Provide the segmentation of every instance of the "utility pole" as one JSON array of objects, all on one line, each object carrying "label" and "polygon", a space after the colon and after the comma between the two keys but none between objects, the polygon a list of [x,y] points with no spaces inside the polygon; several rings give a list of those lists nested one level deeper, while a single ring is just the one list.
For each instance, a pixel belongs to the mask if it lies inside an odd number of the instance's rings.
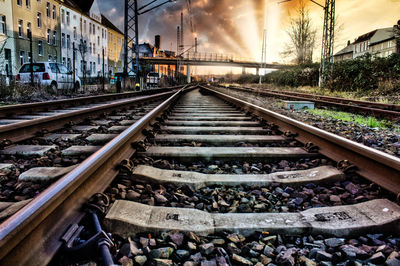
[{"label": "utility pole", "polygon": [[[164,2],[157,4],[158,0],[153,0],[146,4],[141,7],[138,7],[138,0],[125,0],[124,35],[124,87],[126,87],[129,73],[136,73],[135,80],[135,84],[139,79],[140,72],[139,57],[139,19],[138,21],[139,15],[144,14],[164,5],[170,2],[174,2],[176,0],[165,0]],[[154,4],[157,5],[150,6]]]},{"label": "utility pole", "polygon": [[262,52],[261,59],[261,69],[259,73],[259,82],[260,86],[262,83],[262,79],[261,70],[265,67],[266,61],[266,55],[267,49],[266,51],[267,45],[267,31],[268,30],[264,29],[263,36]]},{"label": "utility pole", "polygon": [[30,47],[30,83],[33,88],[34,85],[34,80],[33,63],[33,43],[32,34],[31,30],[28,30],[28,35]]},{"label": "utility pole", "polygon": [[76,77],[75,79],[76,72],[75,67],[76,69],[75,63],[76,57],[76,53],[75,42],[73,42],[73,83],[75,87]]},{"label": "utility pole", "polygon": [[102,74],[103,78],[102,79],[102,90],[104,94],[105,91],[105,53],[104,48],[103,46],[102,53]]},{"label": "utility pole", "polygon": [[[325,0],[325,6],[320,6],[324,8],[324,21],[323,32],[322,43],[321,58],[321,62],[319,80],[319,86],[321,87],[323,82],[325,81],[325,77],[324,77],[327,64],[334,64],[334,58],[333,54],[334,48],[334,40],[335,18],[335,0]],[[333,65],[330,65],[331,71],[333,70]],[[320,5],[312,0],[311,0],[313,2]]]}]

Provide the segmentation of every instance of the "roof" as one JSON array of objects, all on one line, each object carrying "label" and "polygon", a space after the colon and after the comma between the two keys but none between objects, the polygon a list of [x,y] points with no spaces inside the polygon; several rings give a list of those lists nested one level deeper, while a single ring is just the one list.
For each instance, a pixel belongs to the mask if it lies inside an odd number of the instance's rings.
[{"label": "roof", "polygon": [[94,0],[70,0],[76,3],[75,4],[83,11],[83,12],[88,13],[90,10],[93,4]]},{"label": "roof", "polygon": [[123,35],[124,33],[120,30],[108,19],[102,14],[101,13],[102,23],[105,27],[106,27],[111,29]]},{"label": "roof", "polygon": [[353,49],[354,45],[352,44],[351,44],[347,46],[335,54],[335,56],[338,56],[346,54],[353,53]]},{"label": "roof", "polygon": [[377,30],[373,30],[375,31],[372,31],[363,35],[359,36],[354,42],[353,44],[359,43],[362,42],[369,40],[373,37]]},{"label": "roof", "polygon": [[378,29],[370,41],[370,45],[376,44],[385,41],[395,38],[395,34],[393,30],[393,27],[388,28]]},{"label": "roof", "polygon": [[79,12],[83,12],[81,8],[72,0],[62,0],[63,5],[64,5],[73,9]]}]

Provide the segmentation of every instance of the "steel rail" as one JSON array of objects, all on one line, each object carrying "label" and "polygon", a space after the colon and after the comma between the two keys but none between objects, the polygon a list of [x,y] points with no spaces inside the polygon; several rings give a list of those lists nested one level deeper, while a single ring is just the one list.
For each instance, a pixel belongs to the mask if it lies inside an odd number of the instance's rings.
[{"label": "steel rail", "polygon": [[296,139],[303,143],[310,142],[319,147],[319,152],[323,155],[337,162],[344,160],[348,160],[359,169],[355,170],[359,175],[377,184],[387,190],[398,195],[400,194],[400,159],[383,152],[374,149],[309,125],[280,114],[233,97],[206,87],[200,86],[210,93],[260,117],[279,126],[279,129],[283,132],[288,131],[297,135]]},{"label": "steel rail", "polygon": [[142,133],[143,129],[147,127],[154,122],[156,117],[160,115],[183,93],[184,89],[181,89],[111,141],[105,146],[88,158],[72,171],[54,183],[26,206],[0,225],[0,265],[47,265],[62,244],[60,238],[70,224],[78,223],[84,215],[80,208],[93,194],[104,191],[116,176],[118,172],[117,167],[122,160],[131,157],[135,151],[131,143],[145,138]]},{"label": "steel rail", "polygon": [[[338,97],[321,95],[306,93],[291,91],[281,91],[270,89],[259,89],[248,87],[241,87],[241,89],[247,90],[255,92],[263,91],[279,93],[298,96],[302,96],[312,98],[322,99],[339,102],[339,103],[352,104],[364,106],[374,108],[396,111],[400,111],[400,105],[383,103],[366,101],[353,99],[347,99]],[[234,87],[237,88],[239,87]]]},{"label": "steel rail", "polygon": [[175,92],[164,92],[148,96],[143,96],[132,99],[96,106],[91,108],[74,111],[66,113],[62,113],[55,115],[6,125],[0,127],[0,140],[6,139],[15,143],[34,137],[38,132],[44,129],[50,132],[64,127],[68,123],[71,121],[78,123],[92,116],[97,116],[102,113],[109,112],[134,105],[146,101],[151,101],[172,95]]},{"label": "steel rail", "polygon": [[13,116],[18,115],[30,113],[43,111],[56,110],[61,108],[77,106],[85,104],[89,104],[107,101],[121,99],[130,98],[138,96],[142,96],[160,93],[176,89],[182,88],[182,86],[178,86],[174,87],[164,88],[158,89],[139,92],[131,92],[99,95],[95,96],[79,97],[74,98],[51,101],[22,104],[4,106],[0,107],[0,118],[9,118]]},{"label": "steel rail", "polygon": [[[272,96],[280,98],[297,100],[304,101],[311,101],[315,102],[317,106],[333,106],[341,108],[347,110],[352,110],[361,113],[367,113],[372,115],[378,117],[392,118],[397,120],[400,119],[400,111],[395,111],[400,108],[400,106],[396,105],[389,105],[393,110],[389,110],[383,109],[379,106],[375,105],[374,107],[360,106],[362,101],[350,101],[350,99],[347,103],[341,102],[333,102],[325,96],[314,96],[318,98],[314,98],[303,96],[299,96],[286,94],[285,92],[266,91],[250,90],[252,89],[233,87],[229,87],[233,89],[256,94],[270,97]],[[358,102],[360,105],[353,105]],[[334,99],[338,100],[338,98],[332,97]]]}]

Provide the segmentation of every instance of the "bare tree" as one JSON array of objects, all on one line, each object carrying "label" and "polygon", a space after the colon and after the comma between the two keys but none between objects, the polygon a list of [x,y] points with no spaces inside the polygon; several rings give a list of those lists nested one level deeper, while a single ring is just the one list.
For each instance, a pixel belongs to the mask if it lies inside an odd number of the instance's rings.
[{"label": "bare tree", "polygon": [[311,19],[309,15],[309,10],[305,6],[304,1],[300,0],[300,4],[295,17],[291,17],[290,22],[290,27],[287,31],[290,38],[290,42],[286,46],[286,48],[282,55],[293,56],[298,64],[311,63],[313,58],[313,54],[315,46],[315,42],[316,30],[312,26]]}]

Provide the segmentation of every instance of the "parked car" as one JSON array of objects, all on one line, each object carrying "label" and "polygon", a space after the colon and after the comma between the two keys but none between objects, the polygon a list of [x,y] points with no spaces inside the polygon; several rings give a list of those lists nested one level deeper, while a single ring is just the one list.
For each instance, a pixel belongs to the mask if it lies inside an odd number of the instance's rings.
[{"label": "parked car", "polygon": [[[75,84],[74,81],[73,72],[71,71],[65,66],[59,63],[49,62],[38,62],[32,64],[34,79],[34,83],[39,84],[44,87],[49,86],[55,93],[58,90],[64,90],[79,89],[81,85],[81,81],[77,75],[75,75]],[[24,84],[28,84],[32,81],[30,76],[31,72],[30,63],[25,63],[20,69],[19,73],[16,77],[16,81]]]}]

